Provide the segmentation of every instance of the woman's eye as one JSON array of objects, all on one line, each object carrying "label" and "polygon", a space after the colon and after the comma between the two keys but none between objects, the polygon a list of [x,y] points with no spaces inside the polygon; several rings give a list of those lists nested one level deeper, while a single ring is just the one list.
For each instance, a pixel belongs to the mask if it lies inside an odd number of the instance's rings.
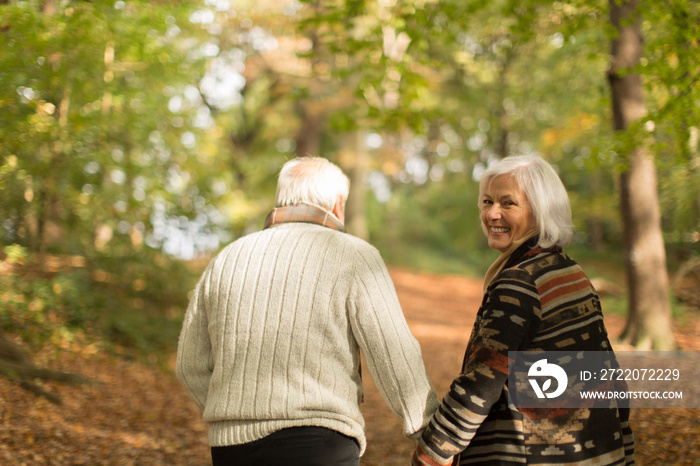
[{"label": "woman's eye", "polygon": [[482,202],[482,204],[486,205],[490,205],[494,202],[488,199],[484,199]]}]

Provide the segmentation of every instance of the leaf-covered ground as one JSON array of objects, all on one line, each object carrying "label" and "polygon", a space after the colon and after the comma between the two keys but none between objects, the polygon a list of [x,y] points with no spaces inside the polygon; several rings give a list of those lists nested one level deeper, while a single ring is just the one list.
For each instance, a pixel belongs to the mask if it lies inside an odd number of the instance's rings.
[{"label": "leaf-covered ground", "polygon": [[[90,386],[71,386],[48,383],[43,386],[63,397],[64,405],[57,406],[26,392],[10,381],[0,377],[0,465],[210,465],[206,436],[206,427],[200,419],[200,412],[188,398],[172,375],[156,368],[104,354],[93,347],[76,345],[71,350],[43,351],[33,356],[38,365],[79,373],[98,381]],[[464,349],[481,295],[481,282],[457,276],[438,276],[393,269],[392,274],[410,326],[421,344],[427,369],[439,397],[444,394],[460,365]],[[637,438],[637,462],[641,465],[700,465],[700,454],[696,453],[700,436],[700,410],[682,409],[638,409],[633,412],[633,425]],[[365,370],[365,402],[363,408],[367,423],[368,448],[362,460],[362,465],[407,465],[414,443],[402,437],[400,423],[382,401],[371,379],[369,371]],[[700,350],[700,319],[695,319],[675,328],[677,340],[682,350]],[[620,333],[624,321],[611,315],[606,321],[611,335]]]}]

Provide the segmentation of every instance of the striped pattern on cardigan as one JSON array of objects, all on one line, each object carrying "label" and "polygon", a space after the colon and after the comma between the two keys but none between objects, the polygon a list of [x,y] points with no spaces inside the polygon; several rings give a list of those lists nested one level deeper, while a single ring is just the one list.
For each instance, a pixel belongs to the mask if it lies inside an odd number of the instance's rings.
[{"label": "striped pattern on cardigan", "polygon": [[567,255],[557,250],[530,249],[535,239],[515,251],[504,268],[487,288],[472,331],[461,373],[455,380],[423,435],[413,456],[413,465],[477,464],[483,465],[560,464],[593,465],[625,465],[634,463],[634,438],[628,422],[629,410],[613,404],[606,408],[554,409],[517,410],[507,388],[509,351],[607,351],[616,363],[604,324],[598,295],[579,265]]}]

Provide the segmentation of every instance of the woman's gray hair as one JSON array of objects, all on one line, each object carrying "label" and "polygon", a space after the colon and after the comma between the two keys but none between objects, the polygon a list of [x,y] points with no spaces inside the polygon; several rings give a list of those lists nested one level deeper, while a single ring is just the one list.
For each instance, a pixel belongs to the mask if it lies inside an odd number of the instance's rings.
[{"label": "woman's gray hair", "polygon": [[339,167],[321,157],[297,157],[285,163],[281,170],[278,180],[275,202],[276,207],[303,204],[308,204],[321,207],[331,212],[339,196],[344,203],[347,199],[349,191],[349,180]]},{"label": "woman's gray hair", "polygon": [[479,203],[481,201],[485,187],[493,178],[504,175],[509,175],[513,177],[517,187],[523,191],[530,204],[536,225],[539,229],[539,237],[538,246],[548,248],[556,245],[563,247],[568,245],[571,241],[574,229],[572,220],[571,207],[567,192],[561,180],[552,166],[539,156],[533,155],[507,156],[487,169],[483,174],[480,181],[480,188]]}]

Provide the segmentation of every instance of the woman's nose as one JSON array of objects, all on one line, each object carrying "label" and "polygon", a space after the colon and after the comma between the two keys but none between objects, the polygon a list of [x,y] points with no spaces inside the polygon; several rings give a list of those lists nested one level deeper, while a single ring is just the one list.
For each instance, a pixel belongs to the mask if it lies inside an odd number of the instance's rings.
[{"label": "woman's nose", "polygon": [[496,205],[498,204],[493,204],[489,209],[487,213],[487,218],[492,219],[499,219],[501,216],[501,211],[500,206]]}]

